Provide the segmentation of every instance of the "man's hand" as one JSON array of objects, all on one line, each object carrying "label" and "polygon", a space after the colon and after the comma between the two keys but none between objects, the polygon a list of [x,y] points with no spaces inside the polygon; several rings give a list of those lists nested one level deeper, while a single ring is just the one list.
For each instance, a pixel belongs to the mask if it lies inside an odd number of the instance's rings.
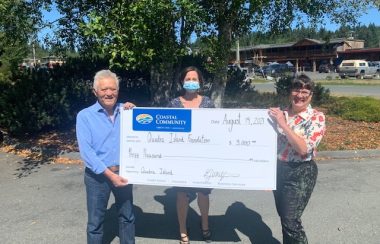
[{"label": "man's hand", "polygon": [[128,102],[127,102],[123,104],[123,108],[126,110],[132,109],[132,108],[136,107],[135,104]]},{"label": "man's hand", "polygon": [[128,180],[120,176],[107,168],[104,172],[104,174],[112,183],[115,187],[122,187],[128,185]]}]

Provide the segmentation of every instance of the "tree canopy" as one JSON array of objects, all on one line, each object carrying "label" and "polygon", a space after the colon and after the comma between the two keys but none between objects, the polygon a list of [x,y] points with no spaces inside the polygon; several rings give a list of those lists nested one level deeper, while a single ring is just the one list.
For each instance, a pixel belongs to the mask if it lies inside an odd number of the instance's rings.
[{"label": "tree canopy", "polygon": [[[15,1],[5,0],[0,5],[1,28],[0,35],[6,35],[5,39],[0,37],[0,42],[9,41],[5,46],[10,46],[9,40],[13,40],[12,33],[16,34],[19,41],[25,43],[36,30],[41,21],[41,9],[53,3],[62,16],[58,21],[59,26],[55,39],[65,46],[78,50],[84,55],[98,55],[107,57],[112,65],[128,69],[141,69],[149,71],[151,75],[151,90],[153,100],[158,104],[168,99],[175,88],[175,78],[182,64],[183,57],[192,54],[198,53],[208,60],[207,65],[208,69],[215,74],[213,84],[213,93],[212,97],[218,107],[221,104],[227,79],[227,66],[231,48],[237,39],[252,31],[267,32],[277,35],[294,28],[302,27],[305,22],[312,26],[321,26],[326,19],[336,23],[355,25],[359,16],[370,6],[380,6],[377,0],[356,1],[352,0],[286,0],[282,1],[274,0],[144,0],[137,1],[127,0],[91,0],[83,1],[61,0],[35,0]],[[199,40],[202,44],[197,51],[189,49],[195,39]],[[17,21],[7,17],[7,13],[13,12],[12,16],[17,16]]]},{"label": "tree canopy", "polygon": [[45,0],[32,0],[28,1],[16,0],[4,0],[0,2],[0,59],[3,65],[3,68],[9,68],[9,66],[16,65],[21,59],[26,57],[28,45],[35,39],[38,31],[42,24],[42,16],[41,12],[43,8],[47,8],[50,3]]}]

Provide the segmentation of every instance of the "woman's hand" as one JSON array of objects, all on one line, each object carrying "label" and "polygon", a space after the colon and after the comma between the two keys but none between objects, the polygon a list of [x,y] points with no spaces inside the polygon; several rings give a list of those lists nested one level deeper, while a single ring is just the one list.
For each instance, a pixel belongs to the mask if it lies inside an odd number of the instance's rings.
[{"label": "woman's hand", "polygon": [[128,110],[133,108],[137,106],[136,105],[130,102],[127,102],[123,104],[123,106],[124,110]]},{"label": "woman's hand", "polygon": [[279,108],[270,108],[268,112],[268,113],[273,120],[277,122],[278,126],[283,130],[283,132],[287,138],[288,141],[301,156],[307,155],[308,151],[307,146],[305,140],[300,136],[295,133],[288,125],[283,111]]},{"label": "woman's hand", "polygon": [[268,113],[271,118],[278,124],[280,128],[283,128],[288,125],[287,124],[286,119],[284,113],[280,108],[276,107],[277,108],[269,108],[269,109]]}]

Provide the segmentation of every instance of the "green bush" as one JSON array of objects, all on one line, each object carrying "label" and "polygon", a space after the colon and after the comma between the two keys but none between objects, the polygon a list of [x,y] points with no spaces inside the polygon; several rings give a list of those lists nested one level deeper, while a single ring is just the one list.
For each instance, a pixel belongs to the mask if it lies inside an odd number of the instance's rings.
[{"label": "green bush", "polygon": [[[65,65],[53,69],[25,70],[18,71],[11,76],[8,80],[0,81],[0,88],[2,92],[0,95],[0,127],[5,129],[14,135],[19,135],[35,133],[46,130],[57,129],[63,129],[71,127],[75,124],[76,114],[82,109],[94,103],[96,99],[92,92],[92,86],[93,78],[96,72],[102,69],[107,69],[109,65],[105,59],[93,58],[76,58],[67,60]],[[149,97],[149,79],[148,75],[143,76],[140,71],[113,70],[120,78],[120,86],[119,101],[123,102],[128,100],[133,102],[142,101],[145,106]]]},{"label": "green bush", "polygon": [[249,92],[253,90],[253,87],[251,87],[251,83],[250,79],[246,79],[246,76],[244,72],[237,68],[235,69],[230,69],[228,72],[228,80],[226,84],[225,93],[226,96],[230,96],[235,94],[239,94],[243,92]]},{"label": "green bush", "polygon": [[293,77],[289,76],[284,76],[286,77],[282,77],[275,82],[275,87],[277,95],[281,97],[288,97],[291,91],[291,84]]},{"label": "green bush", "polygon": [[223,107],[228,108],[250,108],[265,109],[271,107],[283,107],[288,105],[288,98],[279,96],[275,93],[270,92],[260,93],[254,90],[253,91],[243,92],[233,95],[225,96]]},{"label": "green bush", "polygon": [[57,70],[52,71],[24,72],[18,74],[12,78],[12,83],[0,83],[0,89],[5,92],[0,96],[0,125],[8,130],[11,134],[18,135],[37,132],[46,129],[52,129],[63,128],[72,124],[81,105],[90,99],[91,93],[91,89],[85,81],[81,82],[77,80],[62,76],[59,79],[56,75]]},{"label": "green bush", "polygon": [[380,122],[380,100],[375,99],[370,97],[355,97],[351,98],[345,97],[340,97],[332,99],[330,103],[325,105],[328,109],[328,113],[341,117],[348,120],[358,121],[373,122]]},{"label": "green bush", "polygon": [[[323,87],[320,83],[316,83],[315,86],[313,94],[312,103],[314,105],[318,106],[322,104],[328,103],[331,97],[330,96],[330,90]],[[290,93],[291,89],[291,84],[293,77],[289,76],[285,76],[287,77],[282,77],[275,82],[275,86],[277,94],[280,98],[288,97]]]}]

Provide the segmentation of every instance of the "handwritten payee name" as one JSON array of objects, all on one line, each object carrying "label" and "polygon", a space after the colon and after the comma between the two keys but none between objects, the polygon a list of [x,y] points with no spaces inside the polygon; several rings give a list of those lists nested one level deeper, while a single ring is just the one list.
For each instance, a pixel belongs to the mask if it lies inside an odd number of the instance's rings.
[{"label": "handwritten payee name", "polygon": [[173,170],[164,168],[153,169],[144,167],[142,167],[140,171],[142,175],[143,174],[153,174],[153,175],[157,174],[164,175],[174,175],[173,172]]},{"label": "handwritten payee name", "polygon": [[186,134],[169,133],[167,134],[160,134],[149,132],[147,134],[147,140],[146,138],[147,143],[191,143],[195,144],[196,143],[203,144],[210,143],[211,139],[206,137],[205,135]]},{"label": "handwritten payee name", "polygon": [[226,178],[235,178],[240,177],[240,174],[236,173],[232,173],[225,171],[219,171],[212,169],[207,169],[203,175],[206,181],[210,181],[210,179],[214,178],[219,179],[219,182],[223,181]]}]

